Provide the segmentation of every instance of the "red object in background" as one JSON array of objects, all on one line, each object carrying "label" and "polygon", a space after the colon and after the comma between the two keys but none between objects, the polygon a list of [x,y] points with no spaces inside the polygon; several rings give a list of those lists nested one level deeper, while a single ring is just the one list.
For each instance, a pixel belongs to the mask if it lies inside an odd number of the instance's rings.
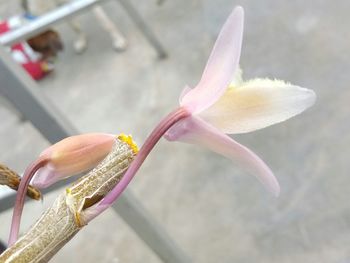
[{"label": "red object in background", "polygon": [[[52,67],[46,61],[41,59],[41,54],[35,52],[26,42],[23,42],[12,45],[9,51],[16,62],[22,65],[22,66],[33,79],[38,80],[42,78],[50,72],[52,71]],[[11,30],[15,28],[21,24],[21,17],[14,17],[4,21],[0,22],[0,35]]]},{"label": "red object in background", "polygon": [[9,31],[9,28],[7,23],[5,22],[0,22],[0,34],[4,34],[2,33]]},{"label": "red object in background", "polygon": [[22,65],[25,70],[31,75],[33,79],[38,80],[44,77],[50,71],[45,71],[41,62],[28,62],[24,64],[22,64]]}]

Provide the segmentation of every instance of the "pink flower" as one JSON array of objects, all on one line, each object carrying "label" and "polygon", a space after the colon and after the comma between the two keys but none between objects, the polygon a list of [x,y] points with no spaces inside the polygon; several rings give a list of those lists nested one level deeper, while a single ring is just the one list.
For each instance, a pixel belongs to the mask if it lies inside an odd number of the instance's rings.
[{"label": "pink flower", "polygon": [[222,28],[203,73],[202,77],[197,86],[193,89],[186,87],[180,97],[180,107],[164,118],[156,127],[147,139],[122,179],[114,189],[97,205],[90,210],[91,218],[102,212],[114,202],[127,186],[152,149],[162,136],[171,141],[181,141],[204,146],[237,162],[257,177],[267,189],[277,196],[280,191],[279,184],[270,169],[259,157],[246,147],[236,142],[225,133],[234,134],[252,131],[283,121],[301,112],[312,105],[315,100],[315,92],[279,80],[259,79],[243,82],[240,76],[239,61],[242,41],[244,12],[242,7],[236,7]]},{"label": "pink flower", "polygon": [[236,142],[226,134],[234,134],[250,132],[285,120],[300,113],[313,104],[315,100],[315,93],[310,90],[289,84],[279,80],[255,79],[245,82],[241,79],[241,72],[238,67],[242,40],[244,10],[240,7],[236,7],[223,27],[216,42],[199,83],[194,89],[186,88],[180,99],[180,105],[192,114],[186,118],[181,120],[168,130],[164,137],[171,141],[180,141],[204,146],[237,162],[257,177],[267,189],[277,196],[280,191],[279,184],[270,169],[259,157],[246,147]]}]

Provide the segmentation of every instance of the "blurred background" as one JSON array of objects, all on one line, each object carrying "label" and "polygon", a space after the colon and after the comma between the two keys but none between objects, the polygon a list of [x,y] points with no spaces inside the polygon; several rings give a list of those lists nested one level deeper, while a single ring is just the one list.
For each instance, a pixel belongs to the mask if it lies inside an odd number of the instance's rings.
[{"label": "blurred background", "polygon": [[[195,262],[323,262],[350,263],[350,207],[348,194],[350,188],[349,165],[349,149],[350,143],[349,122],[350,76],[347,71],[350,65],[349,2],[344,0],[292,1],[235,1],[227,0],[175,1],[165,0],[159,5],[155,0],[133,1],[137,9],[158,36],[168,53],[169,57],[161,61],[117,1],[105,1],[102,6],[112,20],[124,34],[128,42],[125,52],[114,52],[109,36],[103,31],[89,11],[78,16],[82,29],[88,37],[88,48],[81,54],[76,54],[73,44],[75,36],[70,27],[63,22],[54,27],[59,33],[64,43],[64,49],[56,58],[54,71],[38,82],[40,91],[82,132],[131,133],[140,146],[157,122],[178,104],[178,97],[185,84],[195,85],[199,79],[213,44],[222,25],[234,6],[241,5],[245,8],[245,30],[241,61],[244,78],[265,77],[282,79],[314,90],[318,97],[315,106],[289,121],[255,132],[233,137],[259,154],[273,170],[281,185],[281,195],[277,199],[264,190],[257,180],[222,157],[199,147],[162,140],[147,160],[129,188]],[[102,262],[161,262],[114,212],[108,210],[87,226],[53,258],[52,262]],[[49,144],[29,122],[23,121],[11,110],[2,103],[0,107],[0,161],[20,173]],[[27,229],[63,188],[45,196],[43,203],[31,201],[25,208],[23,229]],[[0,1],[0,17],[5,18],[21,12],[19,1]],[[8,210],[0,215],[0,240],[7,240],[12,212]]]}]

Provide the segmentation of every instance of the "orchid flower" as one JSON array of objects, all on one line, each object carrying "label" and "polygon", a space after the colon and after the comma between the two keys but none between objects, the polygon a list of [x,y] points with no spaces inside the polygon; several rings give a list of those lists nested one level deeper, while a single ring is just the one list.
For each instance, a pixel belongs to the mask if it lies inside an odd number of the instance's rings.
[{"label": "orchid flower", "polygon": [[242,7],[236,7],[227,20],[220,32],[203,73],[201,79],[195,88],[186,87],[180,96],[180,107],[171,113],[162,120],[149,136],[120,182],[116,186],[99,204],[90,209],[91,219],[111,205],[125,189],[149,153],[162,136],[171,141],[180,141],[204,146],[235,161],[256,176],[269,191],[278,196],[280,189],[278,182],[269,168],[259,157],[246,147],[238,143],[225,133],[234,134],[243,133],[259,129],[285,120],[300,113],[312,105],[316,99],[313,91],[278,80],[259,79],[243,82],[240,77],[239,61],[242,43],[244,11]]},{"label": "orchid flower", "polygon": [[[242,42],[243,28],[243,7],[236,7],[231,14],[221,30],[200,80],[196,87],[192,89],[186,87],[180,97],[180,107],[169,114],[157,125],[148,137],[122,178],[114,188],[100,201],[84,211],[84,219],[87,223],[106,209],[116,200],[125,189],[153,148],[163,136],[170,141],[179,141],[202,145],[239,163],[258,178],[268,190],[277,196],[280,190],[278,183],[270,169],[256,154],[227,135],[247,132],[259,129],[285,120],[300,113],[313,104],[315,100],[314,92],[279,80],[255,79],[245,82],[240,79],[239,61]],[[16,203],[21,208],[14,211],[12,227],[18,228],[14,230],[14,236],[18,234],[19,220],[18,210],[22,210],[24,197],[23,192],[26,188],[28,181],[40,167],[42,171],[32,184],[46,186],[70,174],[83,171],[91,168],[108,153],[112,144],[110,135],[98,135],[92,138],[83,137],[82,142],[70,141],[72,143],[53,146],[47,150],[26,170],[25,175],[27,184],[20,189]],[[96,148],[97,152],[91,151]]]},{"label": "orchid flower", "polygon": [[295,86],[280,80],[258,79],[242,82],[241,71],[238,67],[241,49],[243,29],[243,21],[244,13],[242,7],[237,7],[233,12],[223,27],[213,49],[200,81],[194,89],[185,88],[180,98],[180,105],[192,114],[178,122],[166,132],[165,138],[171,141],[180,141],[204,146],[238,163],[257,177],[266,188],[277,197],[281,189],[271,170],[259,157],[246,147],[238,143],[226,134],[234,134],[250,132],[285,120],[301,112],[312,105],[316,99],[313,91]]}]

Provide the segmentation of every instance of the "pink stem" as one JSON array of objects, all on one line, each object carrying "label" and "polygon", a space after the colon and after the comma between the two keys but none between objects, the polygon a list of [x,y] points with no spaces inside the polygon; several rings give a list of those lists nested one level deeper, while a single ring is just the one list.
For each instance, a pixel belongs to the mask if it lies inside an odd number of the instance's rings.
[{"label": "pink stem", "polygon": [[17,241],[20,226],[20,222],[24,205],[24,202],[28,186],[32,178],[38,169],[45,165],[49,161],[46,157],[44,158],[40,158],[35,161],[29,166],[26,169],[22,179],[21,179],[16,197],[15,204],[13,212],[11,227],[10,232],[8,244],[10,246]]},{"label": "pink stem", "polygon": [[147,157],[150,152],[165,133],[167,130],[180,120],[186,118],[191,114],[185,109],[180,107],[169,114],[159,123],[148,137],[133,161],[126,172],[121,180],[111,192],[107,194],[100,204],[102,211],[115,201],[125,189]]}]

